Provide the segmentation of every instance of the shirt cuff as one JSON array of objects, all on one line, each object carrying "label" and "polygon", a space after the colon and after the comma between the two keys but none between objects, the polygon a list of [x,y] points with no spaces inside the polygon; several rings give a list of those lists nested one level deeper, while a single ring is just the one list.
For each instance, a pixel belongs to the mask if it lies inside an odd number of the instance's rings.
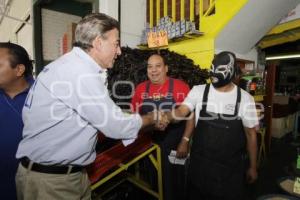
[{"label": "shirt cuff", "polygon": [[138,132],[141,128],[143,123],[141,116],[139,114],[135,114],[136,116],[138,127]]},{"label": "shirt cuff", "polygon": [[123,139],[122,142],[125,147],[133,143],[136,139]]}]

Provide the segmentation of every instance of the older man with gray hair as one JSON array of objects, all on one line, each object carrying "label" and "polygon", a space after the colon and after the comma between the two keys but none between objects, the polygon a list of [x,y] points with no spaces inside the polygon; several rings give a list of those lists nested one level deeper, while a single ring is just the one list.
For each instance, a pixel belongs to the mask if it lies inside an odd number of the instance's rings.
[{"label": "older man with gray hair", "polygon": [[[141,117],[137,114],[128,115],[123,113],[119,107],[110,99],[101,74],[105,73],[107,68],[112,68],[115,60],[121,53],[119,42],[119,25],[116,20],[104,14],[89,14],[79,22],[76,28],[74,49],[46,66],[37,78],[28,95],[23,110],[23,119],[24,123],[23,138],[19,145],[16,157],[21,161],[16,176],[18,199],[60,199],[91,199],[90,184],[85,167],[94,161],[96,155],[95,150],[97,139],[97,131],[100,131],[108,137],[122,139],[132,139],[136,138],[140,128],[149,125],[154,125],[156,120],[155,113],[151,113]],[[164,128],[165,124],[160,122],[155,125],[159,128]]]}]

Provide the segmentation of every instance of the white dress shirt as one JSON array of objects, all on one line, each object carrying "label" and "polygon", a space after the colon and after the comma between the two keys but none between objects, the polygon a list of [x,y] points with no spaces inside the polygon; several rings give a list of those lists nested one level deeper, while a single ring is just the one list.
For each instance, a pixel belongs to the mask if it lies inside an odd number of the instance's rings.
[{"label": "white dress shirt", "polygon": [[16,157],[18,158],[27,157],[35,162],[47,165],[58,164],[65,165],[69,164],[86,166],[95,160],[95,147],[97,140],[97,131],[99,130],[108,137],[122,139],[134,139],[142,125],[142,118],[137,114],[128,115],[123,113],[121,109],[111,100],[107,89],[104,84],[105,81],[102,73],[106,71],[100,67],[89,55],[78,47],[74,47],[72,51],[68,53],[46,66],[37,78],[27,97],[23,111],[23,119],[24,123],[23,138],[19,145]]}]

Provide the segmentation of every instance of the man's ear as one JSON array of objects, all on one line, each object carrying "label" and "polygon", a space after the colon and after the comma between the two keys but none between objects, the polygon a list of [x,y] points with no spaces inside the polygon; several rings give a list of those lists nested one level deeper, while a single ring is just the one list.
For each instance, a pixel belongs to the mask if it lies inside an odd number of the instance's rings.
[{"label": "man's ear", "polygon": [[15,68],[16,74],[19,78],[20,77],[24,75],[26,69],[24,64],[18,64]]},{"label": "man's ear", "polygon": [[102,38],[99,36],[97,36],[92,42],[93,49],[94,47],[96,50],[100,50],[102,43]]},{"label": "man's ear", "polygon": [[168,65],[165,65],[166,69],[166,72],[168,72],[168,67],[169,69]]}]

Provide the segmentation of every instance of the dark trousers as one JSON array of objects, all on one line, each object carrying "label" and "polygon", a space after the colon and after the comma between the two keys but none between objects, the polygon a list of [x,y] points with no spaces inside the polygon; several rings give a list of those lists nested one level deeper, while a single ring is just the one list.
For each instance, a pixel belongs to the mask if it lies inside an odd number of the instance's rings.
[{"label": "dark trousers", "polygon": [[[186,166],[180,165],[175,165],[170,163],[168,159],[168,155],[170,154],[171,148],[167,148],[163,145],[160,144],[161,152],[162,177],[163,189],[163,200],[186,200],[186,175],[187,171]],[[144,159],[140,164],[141,175],[145,181],[149,183],[155,190],[157,187],[157,172],[149,159]]]},{"label": "dark trousers", "polygon": [[198,167],[199,171],[197,173],[194,169],[189,171],[189,180],[187,185],[188,189],[188,198],[186,199],[193,200],[243,200],[244,198],[244,177],[243,164],[239,167],[236,168],[229,173],[225,170],[221,170],[221,168],[214,167],[213,164],[205,163],[199,163]]},{"label": "dark trousers", "polygon": [[186,190],[186,170],[184,165],[175,165],[170,163],[168,157],[170,153],[171,149],[161,146],[162,166],[162,172],[163,188],[163,192],[164,200],[182,200],[187,198],[185,198]]}]

